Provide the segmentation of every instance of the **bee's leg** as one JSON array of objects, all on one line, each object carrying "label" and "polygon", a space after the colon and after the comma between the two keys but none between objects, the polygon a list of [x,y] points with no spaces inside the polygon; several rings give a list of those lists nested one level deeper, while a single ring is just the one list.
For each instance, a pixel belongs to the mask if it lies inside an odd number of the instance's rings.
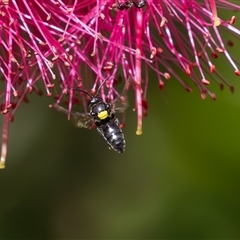
[{"label": "bee's leg", "polygon": [[97,126],[97,130],[100,135],[104,138],[105,138],[103,133],[102,128],[98,127]]},{"label": "bee's leg", "polygon": [[128,79],[127,79],[123,90],[121,96],[123,96],[123,97],[127,95],[127,91],[129,90],[130,86],[133,82],[133,78],[130,76],[129,75]]},{"label": "bee's leg", "polygon": [[115,118],[115,114],[112,112],[110,112],[109,117],[110,119],[114,119]]},{"label": "bee's leg", "polygon": [[101,120],[97,120],[96,118],[95,123],[95,125],[98,127],[100,127],[102,123],[102,121]]},{"label": "bee's leg", "polygon": [[120,124],[120,120],[119,122],[118,118],[115,118],[114,121],[118,127]]},{"label": "bee's leg", "polygon": [[55,109],[59,112],[61,112],[68,115],[69,113],[70,112],[66,109],[55,103],[52,104],[48,107]]},{"label": "bee's leg", "polygon": [[103,133],[102,128],[98,127],[97,128],[98,133],[106,140],[106,141],[110,150],[112,150],[112,148],[110,144],[108,142],[106,138]]}]

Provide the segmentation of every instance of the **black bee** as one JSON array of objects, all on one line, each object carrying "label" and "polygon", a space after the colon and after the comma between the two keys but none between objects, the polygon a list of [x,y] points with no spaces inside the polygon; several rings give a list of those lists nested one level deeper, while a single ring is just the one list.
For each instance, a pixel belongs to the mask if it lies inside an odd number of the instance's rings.
[{"label": "black bee", "polygon": [[[99,133],[107,142],[110,148],[114,150],[119,153],[124,153],[126,145],[124,135],[121,128],[120,129],[120,124],[119,120],[115,116],[115,112],[124,112],[128,106],[128,102],[126,96],[126,92],[129,86],[127,82],[124,88],[122,95],[122,97],[117,97],[111,104],[104,102],[102,98],[98,96],[99,92],[101,88],[109,78],[106,78],[99,87],[95,95],[92,95],[88,92],[84,90],[78,89],[72,89],[74,90],[82,92],[86,94],[91,98],[88,104],[89,112],[87,113],[72,112],[70,113],[71,118],[74,122],[76,127],[84,128],[88,128],[94,123]],[[67,114],[69,114],[68,110],[62,107],[57,104],[53,104],[52,107],[60,112]],[[121,99],[124,98],[124,100]]]},{"label": "black bee", "polygon": [[135,7],[141,9],[139,8],[143,8],[146,4],[146,0],[142,0],[134,1],[131,0],[123,2],[119,1],[114,4],[113,3],[113,8],[120,10],[126,10],[130,8],[134,5]]},{"label": "black bee", "polygon": [[139,8],[143,8],[146,4],[146,0],[139,0],[137,1],[132,1],[132,2],[135,7],[141,9]]}]

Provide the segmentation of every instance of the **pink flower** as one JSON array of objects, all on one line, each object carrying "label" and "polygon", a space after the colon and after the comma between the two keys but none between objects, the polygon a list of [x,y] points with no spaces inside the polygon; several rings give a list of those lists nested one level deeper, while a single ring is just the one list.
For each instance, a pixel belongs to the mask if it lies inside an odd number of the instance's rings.
[{"label": "pink flower", "polygon": [[[0,44],[0,69],[5,90],[1,94],[1,109],[4,119],[2,139],[2,151],[0,163],[0,168],[4,168],[7,150],[8,131],[9,125],[17,108],[22,101],[28,101],[27,95],[35,91],[38,95],[54,96],[59,104],[66,97],[69,111],[79,100],[69,89],[80,87],[94,92],[99,84],[109,75],[110,78],[100,95],[105,99],[112,99],[119,94],[116,85],[120,75],[124,81],[131,80],[135,93],[137,117],[137,135],[142,134],[142,119],[147,113],[147,90],[150,70],[156,74],[156,78],[150,80],[157,82],[160,89],[164,87],[165,81],[170,78],[178,80],[187,91],[193,91],[185,79],[180,78],[175,69],[181,69],[198,86],[202,98],[205,98],[207,94],[216,99],[215,94],[209,91],[207,87],[211,82],[206,77],[210,75],[219,85],[222,90],[226,84],[233,93],[234,87],[222,76],[222,72],[217,70],[213,62],[220,54],[225,56],[236,75],[240,75],[236,60],[232,58],[226,48],[233,46],[233,41],[225,41],[221,36],[222,31],[228,32],[230,38],[240,39],[240,30],[232,25],[235,21],[234,15],[228,22],[217,15],[217,7],[227,10],[240,11],[240,4],[234,4],[226,0],[207,0],[203,1],[191,0],[140,0],[133,0],[66,0],[0,0],[0,31],[1,35]],[[39,89],[38,84],[40,80],[44,85],[44,89]],[[85,106],[84,95],[82,101]]]}]

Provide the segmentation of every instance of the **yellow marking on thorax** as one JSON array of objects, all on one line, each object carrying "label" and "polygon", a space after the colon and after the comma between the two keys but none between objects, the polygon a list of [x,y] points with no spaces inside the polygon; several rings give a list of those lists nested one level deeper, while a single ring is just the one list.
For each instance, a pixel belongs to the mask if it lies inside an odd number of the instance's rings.
[{"label": "yellow marking on thorax", "polygon": [[108,116],[108,111],[105,110],[103,111],[98,114],[98,118],[101,120],[103,120],[107,118]]}]

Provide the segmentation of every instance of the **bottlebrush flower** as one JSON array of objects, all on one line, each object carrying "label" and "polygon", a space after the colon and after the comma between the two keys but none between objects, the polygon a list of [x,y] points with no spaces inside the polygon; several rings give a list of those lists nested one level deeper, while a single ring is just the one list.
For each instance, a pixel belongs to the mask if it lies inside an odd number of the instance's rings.
[{"label": "bottlebrush flower", "polygon": [[[73,105],[79,101],[75,93],[67,90],[78,87],[94,91],[106,76],[110,76],[109,81],[101,92],[103,99],[113,99],[117,94],[116,85],[120,75],[125,81],[131,77],[135,92],[137,119],[137,134],[142,134],[142,118],[147,112],[147,91],[150,70],[156,73],[156,78],[151,80],[157,82],[161,90],[164,86],[165,80],[170,78],[175,79],[188,91],[192,91],[185,78],[181,79],[175,69],[181,69],[197,85],[203,99],[208,94],[215,100],[215,94],[209,91],[207,87],[211,82],[206,77],[210,75],[219,85],[221,89],[226,85],[234,92],[233,86],[217,71],[212,59],[216,59],[220,54],[224,55],[233,69],[236,75],[240,75],[238,67],[238,61],[233,59],[226,48],[233,45],[233,41],[227,41],[221,37],[221,32],[226,31],[232,37],[240,38],[240,30],[232,25],[235,21],[234,15],[228,22],[217,15],[217,8],[236,11],[240,11],[240,3],[235,3],[225,0],[201,0],[133,0],[74,0],[0,0],[0,67],[2,83],[4,89],[1,93],[1,111],[3,115],[2,153],[0,163],[0,168],[4,168],[7,150],[8,131],[9,125],[17,108],[22,101],[28,102],[28,94],[35,92],[41,95],[54,96],[59,104],[66,97],[69,111],[71,111]],[[44,85],[45,89],[39,89],[38,84],[40,80]],[[85,99],[82,95],[81,102],[85,106]]]}]

